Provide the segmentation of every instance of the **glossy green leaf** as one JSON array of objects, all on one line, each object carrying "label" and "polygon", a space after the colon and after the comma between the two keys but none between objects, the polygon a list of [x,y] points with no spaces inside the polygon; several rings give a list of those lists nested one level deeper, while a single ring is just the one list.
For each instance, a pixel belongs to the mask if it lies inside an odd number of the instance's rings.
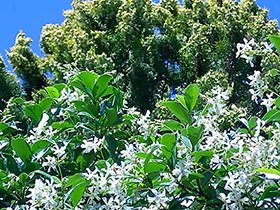
[{"label": "glossy green leaf", "polygon": [[212,158],[214,153],[213,152],[212,150],[206,150],[204,151],[199,151],[193,152],[193,153],[195,157],[195,162],[199,162],[202,157],[206,157],[206,158],[210,159]]},{"label": "glossy green leaf", "polygon": [[94,88],[96,92],[97,97],[98,97],[102,96],[105,92],[107,90],[108,86],[109,83],[112,78],[112,76],[111,75],[103,74],[105,75],[101,75],[97,80]]},{"label": "glossy green leaf", "polygon": [[269,186],[266,188],[265,189],[261,197],[261,199],[274,198],[279,198],[280,196],[280,191],[279,187],[275,186]]},{"label": "glossy green leaf", "polygon": [[59,91],[54,87],[52,86],[47,87],[45,88],[48,94],[51,98],[58,98],[60,95]]},{"label": "glossy green leaf", "polygon": [[251,117],[248,122],[249,130],[251,130],[257,126],[257,117]]},{"label": "glossy green leaf", "polygon": [[34,105],[27,105],[24,110],[25,115],[31,119],[35,124],[38,124],[40,122],[43,112],[42,108],[38,105],[36,104]]},{"label": "glossy green leaf", "polygon": [[47,149],[51,144],[49,141],[45,140],[38,140],[40,141],[36,141],[31,147],[32,154],[33,153],[37,153],[42,150],[45,149]]},{"label": "glossy green leaf", "polygon": [[197,102],[199,94],[199,87],[195,84],[191,84],[190,86],[189,84],[185,90],[185,94],[184,94],[186,105],[189,111],[192,111],[194,108]]},{"label": "glossy green leaf", "polygon": [[271,174],[276,175],[280,177],[280,171],[276,170],[278,169],[266,168],[260,168],[256,170],[256,172],[268,174]]},{"label": "glossy green leaf", "polygon": [[145,173],[152,173],[157,172],[164,171],[166,167],[164,164],[156,162],[149,162],[145,164],[144,169]]},{"label": "glossy green leaf", "polygon": [[174,120],[167,120],[169,121],[165,121],[164,124],[163,128],[161,129],[164,131],[176,131],[181,130],[183,129],[183,125],[180,123]]},{"label": "glossy green leaf", "polygon": [[[1,122],[0,123],[0,130],[3,134],[4,135],[9,134],[7,133],[11,133],[17,130],[16,128],[12,127],[9,125],[5,123]],[[1,133],[0,135],[1,137]]]},{"label": "glossy green leaf", "polygon": [[83,196],[84,192],[86,189],[88,185],[88,182],[85,181],[77,185],[73,188],[72,189],[70,193],[70,198],[72,203],[75,208],[77,205],[80,201]]},{"label": "glossy green leaf", "polygon": [[276,122],[280,122],[280,111],[276,109],[272,109],[268,111],[262,118],[262,120],[264,120],[268,122],[274,121]]},{"label": "glossy green leaf", "polygon": [[165,134],[161,137],[160,142],[161,145],[162,143],[163,147],[161,147],[162,151],[164,155],[167,159],[168,161],[176,151],[176,144],[177,140],[175,134]]},{"label": "glossy green leaf", "polygon": [[194,126],[189,126],[186,130],[186,134],[191,142],[191,143],[193,147],[193,148],[197,145],[201,138],[203,134],[203,130],[204,130],[203,126],[196,127]]},{"label": "glossy green leaf", "polygon": [[118,117],[117,111],[113,108],[109,108],[111,109],[107,109],[106,112],[106,116],[107,120],[106,122],[106,126],[111,126],[117,121]]},{"label": "glossy green leaf", "polygon": [[165,107],[178,118],[181,122],[185,124],[190,122],[190,116],[188,110],[183,107],[179,102],[175,101],[165,101],[161,103],[164,107]]},{"label": "glossy green leaf", "polygon": [[270,34],[269,39],[273,44],[276,49],[280,52],[280,36],[271,35]]},{"label": "glossy green leaf", "polygon": [[69,177],[68,177],[65,183],[65,187],[75,186],[84,182],[85,182],[85,178],[80,174],[78,173],[73,175]]},{"label": "glossy green leaf", "polygon": [[40,106],[42,111],[48,110],[51,106],[54,100],[55,99],[50,98],[46,98],[42,100],[39,104],[39,106]]},{"label": "glossy green leaf", "polygon": [[24,138],[20,137],[15,139],[14,138],[11,142],[11,145],[17,156],[18,156],[25,162],[30,162],[32,157],[32,153],[30,148],[28,144],[26,142]]},{"label": "glossy green leaf", "polygon": [[278,109],[280,109],[280,97],[277,97],[275,100],[275,104]]}]

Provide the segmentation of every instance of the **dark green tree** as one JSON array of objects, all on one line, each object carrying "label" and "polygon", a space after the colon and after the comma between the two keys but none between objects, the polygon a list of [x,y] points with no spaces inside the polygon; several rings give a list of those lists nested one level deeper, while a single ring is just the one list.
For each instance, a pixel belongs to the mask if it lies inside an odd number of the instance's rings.
[{"label": "dark green tree", "polygon": [[254,69],[242,59],[236,57],[236,45],[246,39],[254,39],[258,42],[267,41],[267,35],[278,33],[277,21],[268,20],[267,11],[257,6],[255,0],[243,0],[239,2],[232,0],[223,1],[219,0],[187,0],[181,5],[175,0],[161,0],[159,4],[144,0],[99,0],[91,1],[73,0],[72,9],[65,12],[65,21],[60,25],[46,25],[43,29],[41,37],[41,46],[46,56],[40,58],[32,53],[28,47],[31,40],[26,38],[23,33],[19,33],[18,40],[9,57],[14,69],[25,82],[26,92],[30,95],[32,90],[37,89],[45,85],[46,81],[43,75],[44,70],[50,70],[55,76],[54,82],[63,81],[73,74],[71,68],[79,71],[87,69],[101,74],[110,71],[114,76],[116,84],[127,93],[130,105],[138,107],[143,112],[148,109],[153,109],[156,101],[168,95],[169,90],[182,85],[186,85],[200,78],[208,72],[220,71],[227,75],[229,84],[234,84],[234,89],[231,101],[245,104],[249,97],[246,93],[248,89],[245,83],[247,76],[257,69],[263,70],[263,61],[262,56],[254,60]]},{"label": "dark green tree", "polygon": [[0,57],[0,100],[0,110],[3,110],[6,106],[7,101],[12,97],[14,96],[18,96],[20,94],[20,90],[19,85],[17,81],[15,76],[10,73],[5,69],[5,65],[3,60],[1,56]]},{"label": "dark green tree", "polygon": [[30,99],[33,91],[41,88],[46,85],[46,79],[40,66],[40,58],[32,52],[30,48],[30,43],[33,41],[29,38],[27,38],[23,32],[21,32],[17,35],[15,45],[11,48],[11,52],[8,55],[9,60],[13,68],[16,73],[23,81],[23,86],[27,96],[27,99]]}]

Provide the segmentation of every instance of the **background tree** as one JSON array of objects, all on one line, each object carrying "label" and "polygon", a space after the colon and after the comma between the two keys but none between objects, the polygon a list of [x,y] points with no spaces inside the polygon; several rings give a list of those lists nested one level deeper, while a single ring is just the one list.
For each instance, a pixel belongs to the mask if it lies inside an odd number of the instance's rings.
[{"label": "background tree", "polygon": [[15,76],[10,73],[5,69],[5,65],[3,60],[1,56],[0,57],[0,100],[0,110],[2,110],[6,107],[6,103],[10,98],[14,96],[18,96],[20,93],[19,85],[15,77]]},{"label": "background tree", "polygon": [[277,22],[268,19],[266,10],[259,8],[254,0],[244,0],[237,2],[233,0],[221,1],[188,0],[182,5],[175,0],[163,0],[158,4],[143,0],[103,0],[89,1],[75,0],[72,4],[72,9],[65,12],[65,21],[60,25],[46,25],[43,29],[41,37],[41,46],[46,55],[40,59],[31,52],[28,47],[30,40],[25,38],[22,33],[18,36],[18,40],[12,51],[13,56],[9,56],[13,66],[26,83],[26,90],[30,94],[31,90],[44,85],[45,81],[42,72],[48,70],[55,75],[54,82],[63,81],[75,73],[72,69],[79,71],[87,69],[98,73],[111,72],[114,76],[116,84],[127,93],[127,97],[131,106],[136,106],[143,112],[148,109],[153,109],[156,101],[168,95],[169,91],[179,86],[188,84],[204,75],[209,71],[213,72],[218,71],[228,76],[228,84],[233,84],[233,94],[230,101],[234,102],[238,100],[238,104],[245,104],[248,99],[246,81],[248,74],[252,74],[254,70],[263,68],[262,56],[254,60],[254,67],[250,66],[244,59],[236,58],[236,45],[246,39],[253,39],[257,42],[267,41],[267,36],[278,32]]},{"label": "background tree", "polygon": [[17,75],[21,78],[23,82],[23,86],[27,96],[27,100],[31,98],[32,91],[37,90],[41,88],[46,85],[46,79],[40,66],[40,58],[32,52],[30,48],[30,43],[33,41],[29,38],[27,38],[23,32],[21,32],[17,35],[15,45],[11,48],[11,52],[8,55],[9,60],[13,68]]}]

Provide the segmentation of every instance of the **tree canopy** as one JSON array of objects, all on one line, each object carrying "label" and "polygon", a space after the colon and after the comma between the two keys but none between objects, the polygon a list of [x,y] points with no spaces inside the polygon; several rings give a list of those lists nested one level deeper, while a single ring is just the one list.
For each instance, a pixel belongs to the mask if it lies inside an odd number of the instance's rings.
[{"label": "tree canopy", "polygon": [[[239,98],[240,103],[246,103],[248,95],[244,94],[245,90],[244,79],[255,70],[261,70],[264,63],[261,55],[253,59],[254,67],[250,66],[244,59],[236,57],[237,50],[236,45],[245,38],[249,40],[253,39],[257,42],[267,41],[268,35],[278,33],[277,22],[268,19],[266,10],[259,8],[254,0],[244,0],[237,2],[233,0],[221,1],[188,0],[181,4],[174,0],[163,0],[158,4],[144,0],[101,0],[91,1],[73,0],[72,9],[65,12],[65,20],[61,25],[48,24],[43,28],[41,38],[41,47],[45,55],[41,58],[30,51],[29,46],[31,40],[22,33],[18,35],[16,43],[9,54],[10,61],[15,71],[24,80],[24,84],[28,97],[35,90],[46,85],[46,79],[43,73],[50,72],[55,75],[53,82],[61,82],[76,72],[86,69],[97,73],[112,72],[115,78],[114,82],[126,92],[130,105],[138,107],[142,111],[154,108],[156,101],[166,96],[176,88],[180,86],[189,84],[209,72],[219,72],[226,75],[228,84],[233,86],[233,94],[230,101],[235,101]],[[269,65],[275,68],[277,62]]]}]

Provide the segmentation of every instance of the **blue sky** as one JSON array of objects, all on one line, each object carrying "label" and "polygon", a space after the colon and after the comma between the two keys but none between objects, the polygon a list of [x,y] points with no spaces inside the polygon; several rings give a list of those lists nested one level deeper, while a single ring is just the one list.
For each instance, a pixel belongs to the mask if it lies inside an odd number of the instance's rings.
[{"label": "blue sky", "polygon": [[[11,46],[13,46],[17,33],[22,29],[27,35],[33,39],[33,42],[31,47],[36,54],[42,55],[39,46],[40,33],[43,26],[48,23],[61,23],[63,20],[63,11],[71,8],[71,4],[72,0],[2,0],[0,4],[0,53],[5,58],[5,50],[9,50]],[[270,11],[269,18],[278,19],[280,23],[280,0],[257,0],[258,4],[263,7],[268,8]]]}]

